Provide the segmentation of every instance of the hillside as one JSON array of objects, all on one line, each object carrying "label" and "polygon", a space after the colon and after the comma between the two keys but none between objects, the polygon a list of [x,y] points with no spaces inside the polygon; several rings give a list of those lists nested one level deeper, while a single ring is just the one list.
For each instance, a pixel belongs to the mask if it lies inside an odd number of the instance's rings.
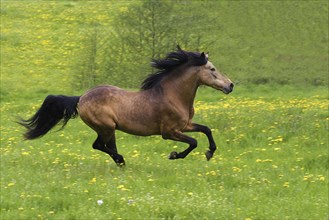
[{"label": "hillside", "polygon": [[[288,84],[297,86],[312,85],[328,85],[328,1],[222,1],[218,3],[211,2],[211,5],[195,2],[189,6],[182,2],[173,8],[170,15],[189,19],[202,5],[216,22],[205,19],[194,22],[191,27],[197,36],[202,35],[204,43],[200,46],[210,53],[210,58],[217,67],[229,75],[238,85],[245,86],[252,84]],[[1,7],[1,99],[10,100],[19,97],[23,98],[36,97],[50,93],[61,93],[80,94],[80,89],[73,86],[81,69],[81,61],[88,52],[86,44],[89,40],[91,31],[98,27],[111,31],[118,23],[112,21],[125,13],[130,6],[127,2],[104,1],[100,2],[82,1],[23,2],[17,1],[10,2],[3,1]],[[126,63],[113,64],[118,71],[102,77],[97,82],[113,84],[125,87],[135,87],[139,85],[139,80],[146,76],[148,72],[134,77],[134,72],[120,71],[121,66],[131,66],[136,69],[149,66],[150,57],[146,57],[137,64],[133,62],[132,54],[122,54],[127,57]],[[188,45],[186,49],[195,50],[197,46]],[[195,37],[191,35],[187,42],[192,42]],[[96,59],[97,65],[104,65]],[[167,52],[171,51],[173,47],[168,47]],[[114,44],[117,42],[108,42]]]}]

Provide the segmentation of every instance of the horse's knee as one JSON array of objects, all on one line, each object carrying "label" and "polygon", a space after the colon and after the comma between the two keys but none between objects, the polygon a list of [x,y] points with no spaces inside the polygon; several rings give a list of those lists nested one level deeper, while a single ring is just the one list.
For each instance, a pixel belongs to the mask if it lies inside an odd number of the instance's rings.
[{"label": "horse's knee", "polygon": [[208,135],[212,135],[211,129],[209,127],[205,126],[200,126],[200,131],[207,135],[208,137]]},{"label": "horse's knee", "polygon": [[192,139],[191,137],[190,143],[189,143],[191,148],[193,148],[193,149],[197,147],[197,143],[198,144],[196,139]]},{"label": "horse's knee", "polygon": [[180,131],[169,131],[161,133],[162,138],[165,140],[170,139],[170,140],[181,141],[182,137],[180,136],[182,136],[182,132]]}]

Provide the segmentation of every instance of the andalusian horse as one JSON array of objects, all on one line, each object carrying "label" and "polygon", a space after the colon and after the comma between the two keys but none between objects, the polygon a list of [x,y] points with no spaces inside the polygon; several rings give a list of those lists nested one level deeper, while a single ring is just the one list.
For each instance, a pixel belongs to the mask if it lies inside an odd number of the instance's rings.
[{"label": "andalusian horse", "polygon": [[181,152],[173,152],[169,155],[169,159],[185,158],[197,145],[197,141],[193,138],[188,136],[183,132],[203,132],[209,140],[209,149],[206,153],[206,157],[209,161],[217,148],[210,129],[206,126],[191,122],[195,111],[193,105],[197,90],[200,85],[208,86],[227,94],[233,91],[233,83],[214,66],[208,59],[208,54],[184,51],[178,47],[177,51],[171,52],[163,59],[153,60],[151,65],[159,71],[148,76],[143,82],[139,91],[135,92],[126,90],[110,85],[103,85],[93,88],[81,96],[57,96],[51,95],[47,96],[39,110],[29,120],[20,120],[20,124],[28,129],[24,135],[26,139],[34,139],[43,136],[58,123],[62,120],[63,128],[70,119],[78,116],[99,135],[93,144],[93,148],[107,153],[119,165],[125,165],[124,157],[118,153],[116,144],[115,133],[116,129],[130,134],[142,136],[161,135],[163,139],[168,139],[188,143],[188,148]]}]

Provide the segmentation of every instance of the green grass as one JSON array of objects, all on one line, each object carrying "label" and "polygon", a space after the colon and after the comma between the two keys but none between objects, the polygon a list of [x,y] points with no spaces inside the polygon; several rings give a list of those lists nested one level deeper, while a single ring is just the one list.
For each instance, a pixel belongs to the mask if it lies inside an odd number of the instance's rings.
[{"label": "green grass", "polygon": [[[47,94],[81,95],[83,91],[78,91],[71,86],[79,53],[83,52],[84,32],[93,24],[111,25],[109,14],[121,6],[110,2],[95,3],[86,1],[18,2],[1,2],[1,112],[0,117],[1,189],[0,219],[328,219],[328,135],[327,44],[328,38],[326,17],[328,3],[323,1],[307,3],[270,1],[263,3],[254,0],[244,15],[238,12],[244,11],[247,1],[222,2],[220,35],[209,31],[208,36],[218,37],[219,44],[209,49],[215,64],[236,82],[235,91],[227,96],[208,88],[200,88],[195,104],[196,110],[195,121],[211,127],[218,148],[213,159],[208,162],[203,154],[207,149],[207,139],[203,134],[190,134],[198,140],[199,146],[184,160],[171,161],[166,158],[172,150],[180,151],[186,148],[185,144],[163,140],[159,137],[138,137],[117,132],[119,152],[124,155],[127,164],[124,169],[119,169],[106,154],[93,150],[91,146],[97,135],[79,119],[71,120],[64,130],[50,133],[36,141],[23,141],[22,136],[24,129],[14,122],[17,116],[27,117],[35,113]],[[255,85],[263,80],[282,78],[285,84]],[[314,83],[304,83],[308,77]],[[102,199],[102,206],[96,203]],[[292,21],[298,21],[299,27]],[[319,78],[321,83],[314,82]]]},{"label": "green grass", "polygon": [[[93,150],[91,144],[95,138],[95,133],[78,119],[70,121],[65,130],[50,133],[41,139],[33,141],[22,141],[21,134],[24,130],[12,121],[15,115],[31,115],[40,104],[40,100],[32,100],[30,104],[8,102],[1,106],[1,219],[28,219],[32,218],[49,219],[146,219],[154,218],[181,219],[326,219],[328,215],[328,147],[327,130],[328,116],[327,109],[328,103],[326,89],[317,87],[308,96],[305,89],[303,93],[296,92],[291,88],[286,90],[285,97],[281,95],[280,87],[270,89],[257,87],[250,93],[247,88],[236,88],[236,92],[229,96],[214,93],[211,89],[201,87],[195,104],[196,110],[195,121],[211,127],[219,149],[212,160],[207,163],[204,154],[207,148],[207,138],[201,134],[190,134],[198,139],[199,147],[183,160],[171,161],[166,158],[172,150],[183,150],[187,145],[171,141],[165,141],[158,137],[137,137],[118,132],[118,149],[125,157],[127,164],[123,169],[118,168],[106,154]],[[97,204],[97,200],[104,200],[102,205]]]}]

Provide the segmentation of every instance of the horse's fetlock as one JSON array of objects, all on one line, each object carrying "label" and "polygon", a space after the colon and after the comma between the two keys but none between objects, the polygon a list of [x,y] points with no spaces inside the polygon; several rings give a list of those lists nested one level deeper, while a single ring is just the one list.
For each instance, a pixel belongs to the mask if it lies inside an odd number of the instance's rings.
[{"label": "horse's fetlock", "polygon": [[210,151],[215,152],[217,148],[216,144],[211,145],[209,147]]}]

